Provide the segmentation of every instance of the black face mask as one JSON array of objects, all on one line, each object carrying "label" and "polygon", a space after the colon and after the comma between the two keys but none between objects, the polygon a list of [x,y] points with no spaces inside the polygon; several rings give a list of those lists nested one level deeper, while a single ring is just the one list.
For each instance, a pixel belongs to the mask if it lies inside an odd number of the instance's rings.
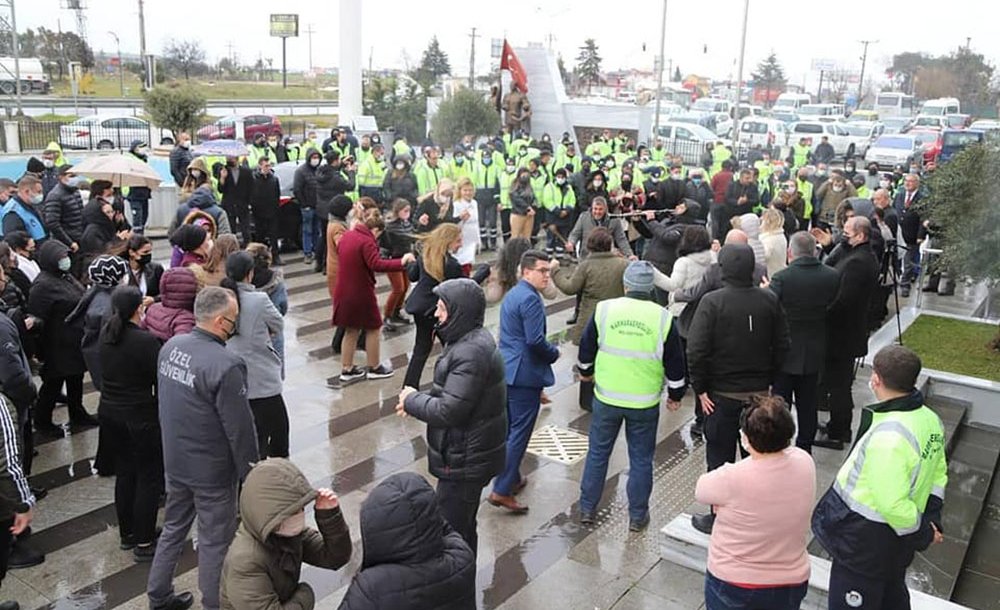
[{"label": "black face mask", "polygon": [[529,176],[526,175],[522,176],[518,179],[519,184],[526,185],[528,184],[530,180]]},{"label": "black face mask", "polygon": [[142,255],[137,259],[137,263],[141,266],[147,265],[151,262],[152,258],[151,252],[146,254]]}]

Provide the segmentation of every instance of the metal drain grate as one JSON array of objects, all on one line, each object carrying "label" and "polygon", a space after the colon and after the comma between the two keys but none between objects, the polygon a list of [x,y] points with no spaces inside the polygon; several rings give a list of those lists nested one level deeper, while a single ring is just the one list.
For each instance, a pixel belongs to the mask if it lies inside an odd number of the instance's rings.
[{"label": "metal drain grate", "polygon": [[535,430],[529,442],[527,452],[551,459],[565,465],[572,465],[584,458],[588,449],[588,437],[573,431],[552,425],[548,425]]}]

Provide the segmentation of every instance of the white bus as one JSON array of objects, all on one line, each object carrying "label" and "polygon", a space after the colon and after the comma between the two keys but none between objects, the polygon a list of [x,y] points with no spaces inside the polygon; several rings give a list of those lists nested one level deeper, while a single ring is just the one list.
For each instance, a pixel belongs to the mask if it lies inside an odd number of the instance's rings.
[{"label": "white bus", "polygon": [[914,100],[913,96],[898,92],[881,92],[877,94],[874,109],[880,117],[901,116],[912,116],[914,109]]}]

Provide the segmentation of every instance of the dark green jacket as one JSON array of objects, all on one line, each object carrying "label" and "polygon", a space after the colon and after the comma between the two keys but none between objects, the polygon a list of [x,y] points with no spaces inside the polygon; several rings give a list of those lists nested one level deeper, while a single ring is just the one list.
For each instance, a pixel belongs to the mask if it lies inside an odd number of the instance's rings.
[{"label": "dark green jacket", "polygon": [[783,365],[782,372],[795,375],[818,373],[825,359],[826,347],[826,322],[828,305],[836,298],[839,285],[839,273],[834,269],[821,263],[814,257],[802,257],[794,260],[784,269],[776,273],[771,279],[770,288],[777,296],[785,311],[791,337],[791,346]]}]

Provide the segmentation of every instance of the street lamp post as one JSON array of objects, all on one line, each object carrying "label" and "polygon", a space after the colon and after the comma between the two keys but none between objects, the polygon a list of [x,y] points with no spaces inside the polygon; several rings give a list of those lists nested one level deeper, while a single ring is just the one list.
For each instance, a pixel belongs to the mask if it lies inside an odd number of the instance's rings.
[{"label": "street lamp post", "polygon": [[743,74],[747,29],[749,6],[749,0],[744,0],[744,7],[739,59],[738,60],[737,77],[737,88],[733,119],[734,123],[733,132],[733,145],[738,149],[741,118],[740,120],[741,98],[743,83]]},{"label": "street lamp post", "polygon": [[120,81],[120,94],[123,99],[125,97],[124,86],[124,79],[122,58],[121,54],[119,37],[114,31],[107,32],[115,39],[116,43],[118,66]]},{"label": "street lamp post", "polygon": [[[663,0],[660,46],[656,100],[655,104],[654,127],[654,138],[659,137],[660,115],[664,64],[665,42],[665,35],[667,11],[667,0]],[[655,142],[651,141],[651,145]]]}]

